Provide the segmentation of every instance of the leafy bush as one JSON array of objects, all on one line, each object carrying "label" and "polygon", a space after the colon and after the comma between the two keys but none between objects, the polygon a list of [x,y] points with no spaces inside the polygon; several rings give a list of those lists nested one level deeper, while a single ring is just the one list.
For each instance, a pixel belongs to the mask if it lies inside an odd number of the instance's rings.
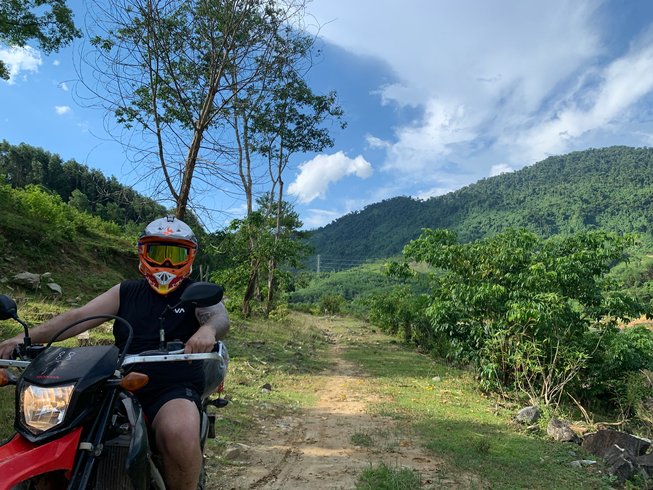
[{"label": "leafy bush", "polygon": [[74,222],[72,218],[73,210],[64,203],[58,195],[50,194],[38,186],[29,186],[21,191],[14,191],[14,198],[19,209],[28,217],[36,219],[42,222],[47,228],[50,235],[69,239],[73,239],[76,236]]},{"label": "leafy bush", "polygon": [[282,322],[288,320],[290,312],[286,304],[279,304],[269,313],[268,318],[271,320],[278,322]]},{"label": "leafy bush", "polygon": [[115,236],[122,236],[122,231],[116,223],[104,221],[100,218],[79,210],[63,202],[59,196],[48,192],[40,186],[30,185],[23,189],[12,189],[4,184],[1,188],[0,197],[5,198],[10,202],[26,217],[31,219],[38,224],[41,233],[47,234],[49,240],[67,239],[71,240],[77,237],[79,230],[91,233]]},{"label": "leafy bush", "polygon": [[449,230],[425,230],[421,237],[405,246],[404,253],[407,259],[425,262],[443,273],[432,275],[431,290],[426,315],[430,321],[424,327],[431,329],[425,336],[449,339],[448,357],[458,362],[472,362],[475,366],[485,389],[519,389],[545,404],[559,402],[567,386],[582,374],[596,347],[585,341],[585,335],[592,330],[605,334],[613,329],[619,320],[627,320],[648,312],[649,308],[635,299],[613,290],[617,286],[605,277],[612,266],[624,258],[624,250],[634,242],[632,238],[598,231],[566,236],[557,236],[545,240],[526,230],[511,230],[487,239],[467,244],[458,243],[456,235]]},{"label": "leafy bush", "polygon": [[425,313],[429,298],[425,295],[413,295],[410,287],[406,285],[394,287],[390,292],[381,292],[374,295],[367,301],[369,308],[369,320],[391,334],[401,334],[405,342],[414,340],[428,348],[433,348],[433,339],[429,339],[424,335],[431,332],[429,320]]},{"label": "leafy bush", "polygon": [[579,397],[589,404],[600,404],[606,406],[614,404],[623,408],[626,413],[632,414],[638,402],[634,395],[637,391],[636,382],[631,391],[629,384],[638,380],[643,372],[653,371],[653,332],[644,326],[635,326],[624,330],[614,329],[606,331],[594,331],[586,333],[584,341],[587,351],[591,349],[593,353],[588,362],[582,377],[582,385],[577,383],[573,386]]},{"label": "leafy bush", "polygon": [[326,294],[320,298],[319,305],[320,312],[333,315],[340,313],[341,310],[345,303],[345,299],[342,295],[336,294]]},{"label": "leafy bush", "polygon": [[623,381],[618,387],[616,401],[624,417],[635,417],[650,424],[653,423],[653,416],[651,413],[651,400],[653,400],[653,371],[644,368],[643,370],[630,372],[623,377]]}]

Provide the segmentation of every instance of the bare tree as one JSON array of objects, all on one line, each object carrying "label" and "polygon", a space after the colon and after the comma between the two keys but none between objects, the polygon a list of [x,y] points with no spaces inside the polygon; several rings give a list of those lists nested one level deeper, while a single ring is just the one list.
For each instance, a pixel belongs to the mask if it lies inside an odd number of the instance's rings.
[{"label": "bare tree", "polygon": [[[228,185],[238,181],[239,169],[234,163],[233,155],[237,152],[230,124],[239,95],[256,84],[260,85],[270,53],[274,52],[279,30],[301,12],[302,2],[269,0],[110,0],[96,3],[94,27],[98,32],[90,39],[95,50],[86,53],[85,61],[94,69],[95,78],[84,77],[84,83],[130,135],[120,137],[131,149],[138,163],[156,171],[176,206],[176,216],[185,217],[195,181],[208,186]],[[238,75],[237,85],[232,75],[236,71]]]},{"label": "bare tree", "polygon": [[[268,214],[275,217],[273,231],[275,248],[281,246],[281,237],[294,229],[284,225],[288,213],[284,212],[285,200],[285,189],[284,174],[288,166],[291,156],[297,153],[318,152],[333,145],[333,140],[325,123],[330,120],[340,121],[344,111],[336,104],[336,94],[332,92],[326,95],[316,95],[292,65],[282,63],[277,68],[277,76],[275,82],[268,92],[268,97],[257,117],[253,128],[257,138],[257,150],[266,156],[271,185],[268,203]],[[272,307],[275,292],[274,281],[279,259],[284,253],[274,253],[269,257],[267,269],[267,311]]]},{"label": "bare tree", "polygon": [[[107,0],[96,3],[96,27],[100,31],[91,38],[94,58],[85,58],[94,71],[96,83],[85,77],[85,85],[129,135],[122,135],[121,142],[128,145],[137,164],[154,171],[156,185],[174,200],[177,217],[183,218],[199,189],[235,189],[246,204],[246,219],[241,221],[248,249],[243,311],[249,315],[249,301],[267,285],[267,309],[274,300],[275,278],[280,263],[293,259],[299,248],[287,245],[300,219],[290,220],[284,204],[284,175],[293,154],[320,151],[333,144],[325,123],[330,118],[340,119],[342,115],[334,94],[316,95],[304,79],[312,63],[314,40],[303,28],[304,0]],[[265,212],[256,214],[253,204],[260,196],[267,196]]]}]

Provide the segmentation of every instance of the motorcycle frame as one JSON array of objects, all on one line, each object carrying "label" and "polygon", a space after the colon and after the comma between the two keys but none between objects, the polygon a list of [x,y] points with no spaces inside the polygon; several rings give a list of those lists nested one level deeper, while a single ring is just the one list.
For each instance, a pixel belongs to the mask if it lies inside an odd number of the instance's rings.
[{"label": "motorcycle frame", "polygon": [[[69,480],[68,489],[73,490],[82,490],[87,488],[93,473],[97,457],[102,454],[102,443],[121,394],[133,400],[132,438],[126,468],[135,490],[144,490],[149,486],[142,477],[145,474],[150,476],[162,490],[165,489],[162,478],[155,465],[149,463],[151,459],[147,427],[139,404],[132,395],[121,388],[118,383],[108,383],[108,393],[89,432],[82,438],[82,427],[77,427],[61,436],[48,442],[31,442],[18,432],[9,443],[0,447],[0,490],[9,490],[19,483],[52,471],[63,470]],[[219,342],[217,352],[192,354],[178,352],[156,355],[126,355],[120,368],[130,365],[143,363],[206,360],[210,359],[222,362],[226,366],[224,343]],[[200,424],[201,446],[203,450],[208,432],[208,416],[203,406]],[[0,360],[0,367],[15,367],[26,368],[31,361]],[[53,454],[60,454],[61,461],[49,461]],[[14,468],[21,467],[20,473]]]}]

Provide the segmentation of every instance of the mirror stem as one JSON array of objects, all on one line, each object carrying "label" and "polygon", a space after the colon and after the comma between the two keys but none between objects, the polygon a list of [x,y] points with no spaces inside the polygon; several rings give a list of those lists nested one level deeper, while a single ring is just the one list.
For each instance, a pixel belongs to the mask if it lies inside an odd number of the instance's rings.
[{"label": "mirror stem", "polygon": [[166,307],[159,318],[160,326],[159,337],[160,335],[160,345],[159,350],[164,351],[166,350],[165,331],[164,327],[164,323],[167,313],[172,310],[178,307],[182,303],[178,303],[178,304],[171,307],[170,305],[166,305]]},{"label": "mirror stem", "polygon": [[16,315],[13,318],[24,327],[24,346],[27,347],[31,346],[31,339],[29,335],[29,328],[27,324],[23,321]]}]

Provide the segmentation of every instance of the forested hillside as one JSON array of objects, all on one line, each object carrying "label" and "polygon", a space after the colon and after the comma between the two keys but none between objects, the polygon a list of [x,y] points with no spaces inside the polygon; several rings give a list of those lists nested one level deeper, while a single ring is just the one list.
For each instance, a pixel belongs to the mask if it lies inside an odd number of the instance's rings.
[{"label": "forested hillside", "polygon": [[312,233],[311,241],[316,253],[326,257],[337,257],[343,260],[361,260],[391,256],[399,253],[405,244],[419,235],[422,228],[447,228],[456,231],[462,240],[470,241],[513,227],[525,227],[545,237],[596,228],[619,232],[638,232],[647,240],[653,236],[653,148],[610,147],[601,149],[593,149],[550,158],[518,171],[482,180],[452,193],[422,201],[406,197],[398,197],[368,206],[360,212],[351,213]]},{"label": "forested hillside", "polygon": [[89,168],[73,160],[64,162],[59,155],[26,144],[12,145],[3,140],[0,144],[0,183],[4,181],[14,188],[24,188],[30,185],[38,185],[60,196],[62,200],[80,211],[94,214],[107,221],[112,221],[123,226],[131,222],[141,224],[166,214],[166,208],[153,200],[139,194],[129,187],[122,184],[113,176],[108,178],[98,170]]}]

